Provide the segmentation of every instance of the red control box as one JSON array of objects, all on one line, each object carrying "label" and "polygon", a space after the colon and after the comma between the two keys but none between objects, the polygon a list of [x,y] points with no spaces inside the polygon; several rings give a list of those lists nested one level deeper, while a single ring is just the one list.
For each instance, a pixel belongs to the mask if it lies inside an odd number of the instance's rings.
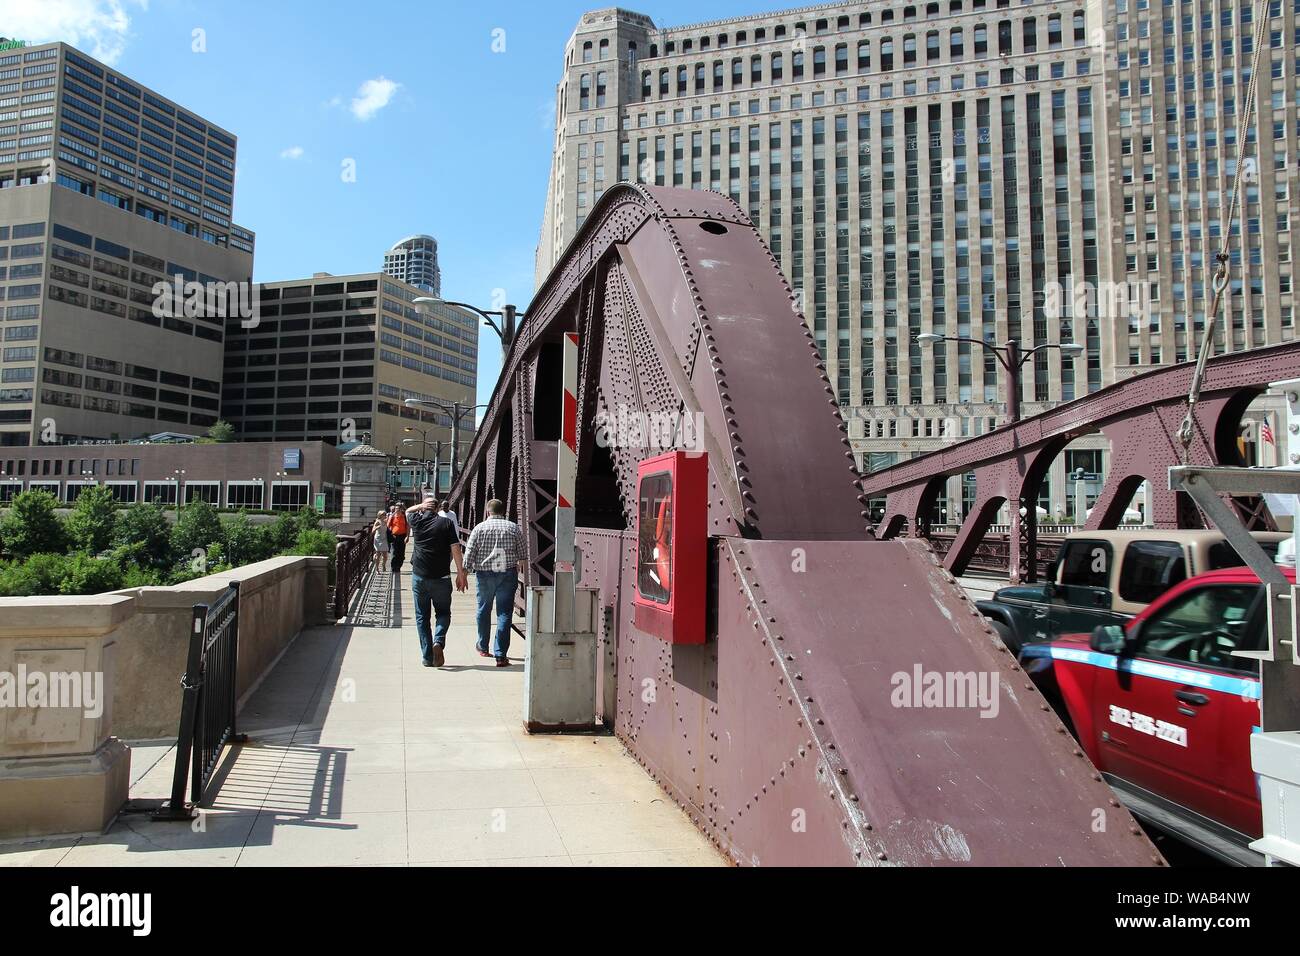
[{"label": "red control box", "polygon": [[633,619],[637,628],[674,644],[702,644],[706,641],[708,469],[707,454],[673,451],[645,460],[638,467],[637,561]]}]

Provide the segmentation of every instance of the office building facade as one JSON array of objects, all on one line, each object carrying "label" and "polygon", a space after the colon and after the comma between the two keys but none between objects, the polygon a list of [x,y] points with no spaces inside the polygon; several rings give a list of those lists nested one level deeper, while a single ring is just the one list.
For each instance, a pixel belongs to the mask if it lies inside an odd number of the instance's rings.
[{"label": "office building facade", "polygon": [[385,274],[421,289],[431,296],[436,297],[441,295],[441,274],[438,258],[438,245],[436,239],[427,235],[414,235],[400,241],[385,253],[383,270]]},{"label": "office building facade", "polygon": [[[1238,123],[1257,36],[1262,35],[1257,121],[1247,135],[1254,157],[1234,226],[1231,314],[1215,349],[1247,348],[1294,338],[1293,257],[1298,0],[1271,2],[1265,27],[1250,0],[1079,0],[943,0],[939,2],[834,4],[663,29],[643,15],[612,8],[585,15],[568,43],[557,97],[555,150],[537,256],[540,281],[606,188],[622,180],[714,190],[730,196],[748,213],[776,255],[823,353],[862,465],[870,470],[986,432],[1005,414],[1006,382],[995,357],[979,347],[949,341],[928,348],[914,339],[925,332],[1034,346],[1074,341],[1086,347],[1078,357],[1044,349],[1025,364],[1021,385],[1023,414],[1030,415],[1152,366],[1193,358],[1212,295],[1210,279],[1237,162]],[[1067,472],[1101,473],[1108,450],[1098,437],[1078,441],[1057,462],[1041,503],[1054,515],[1067,511]],[[974,491],[955,477],[940,507],[955,519]]]},{"label": "office building facade", "polygon": [[[434,456],[433,442],[444,441],[444,461],[450,461],[451,415],[405,407],[407,397],[473,406],[476,387],[478,327],[472,316],[440,303],[414,304],[429,292],[379,273],[339,276],[320,273],[311,278],[260,284],[260,317],[251,328],[234,319],[227,320],[221,415],[234,425],[242,441],[320,440],[337,445],[369,438],[368,443],[398,456]],[[475,423],[472,414],[462,417],[461,442],[466,448]]]},{"label": "office building facade", "polygon": [[254,235],[231,222],[236,137],[63,43],[0,51],[0,296],[4,297],[0,365],[0,445],[27,445],[130,438],[161,431],[200,434],[217,421],[225,322],[201,309],[187,316],[179,307],[160,308],[158,283],[251,284]]}]

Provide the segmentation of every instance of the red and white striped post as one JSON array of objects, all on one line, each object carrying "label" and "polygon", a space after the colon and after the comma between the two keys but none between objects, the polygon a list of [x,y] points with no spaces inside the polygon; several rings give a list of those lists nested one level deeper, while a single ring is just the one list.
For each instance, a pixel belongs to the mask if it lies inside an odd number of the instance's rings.
[{"label": "red and white striped post", "polygon": [[562,434],[558,449],[557,472],[557,495],[555,549],[555,567],[557,571],[573,571],[575,558],[575,518],[574,503],[576,495],[577,441],[578,334],[569,332],[564,334],[562,378],[563,391]]},{"label": "red and white striped post", "polygon": [[557,478],[554,558],[554,592],[552,633],[564,633],[571,631],[575,625],[576,587],[575,500],[576,496],[577,440],[578,334],[566,331],[563,341],[562,391],[562,434],[557,450]]}]

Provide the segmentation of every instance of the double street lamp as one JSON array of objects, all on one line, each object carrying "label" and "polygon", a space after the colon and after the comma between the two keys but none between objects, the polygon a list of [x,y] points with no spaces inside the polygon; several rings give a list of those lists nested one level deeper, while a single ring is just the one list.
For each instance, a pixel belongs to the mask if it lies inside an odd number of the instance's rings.
[{"label": "double street lamp", "polygon": [[418,443],[422,446],[421,460],[425,468],[425,484],[429,485],[429,474],[430,460],[428,456],[428,446],[432,445],[436,451],[432,460],[433,474],[433,488],[435,495],[440,494],[440,472],[443,441],[440,439],[432,441],[427,440],[427,430],[406,426],[403,431],[416,432],[421,435],[421,439],[407,438],[402,440],[402,445],[412,445]]},{"label": "double street lamp", "polygon": [[467,415],[472,415],[477,408],[487,408],[487,405],[463,405],[458,401],[447,403],[425,399],[407,398],[404,403],[408,408],[441,412],[450,416],[452,420],[451,457],[451,467],[450,482],[453,487],[459,472],[460,460],[460,441],[459,434],[462,419]]},{"label": "double street lamp", "polygon": [[1022,350],[1018,342],[1012,339],[1000,346],[975,338],[943,335],[936,333],[922,333],[915,336],[915,341],[922,346],[931,346],[946,341],[978,345],[994,355],[1007,373],[1007,417],[1010,424],[1020,421],[1020,398],[1021,370],[1034,354],[1050,349],[1058,349],[1065,355],[1073,357],[1083,353],[1084,346],[1077,343],[1046,343],[1028,350]]}]

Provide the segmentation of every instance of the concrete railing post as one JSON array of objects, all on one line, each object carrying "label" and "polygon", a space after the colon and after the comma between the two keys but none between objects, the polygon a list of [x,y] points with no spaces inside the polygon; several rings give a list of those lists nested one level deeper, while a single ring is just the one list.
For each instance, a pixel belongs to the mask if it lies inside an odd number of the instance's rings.
[{"label": "concrete railing post", "polygon": [[114,671],[122,625],[135,613],[133,597],[103,595],[84,598],[33,598],[6,601],[0,627],[0,839],[103,831],[129,798],[130,749],[112,734]]}]

